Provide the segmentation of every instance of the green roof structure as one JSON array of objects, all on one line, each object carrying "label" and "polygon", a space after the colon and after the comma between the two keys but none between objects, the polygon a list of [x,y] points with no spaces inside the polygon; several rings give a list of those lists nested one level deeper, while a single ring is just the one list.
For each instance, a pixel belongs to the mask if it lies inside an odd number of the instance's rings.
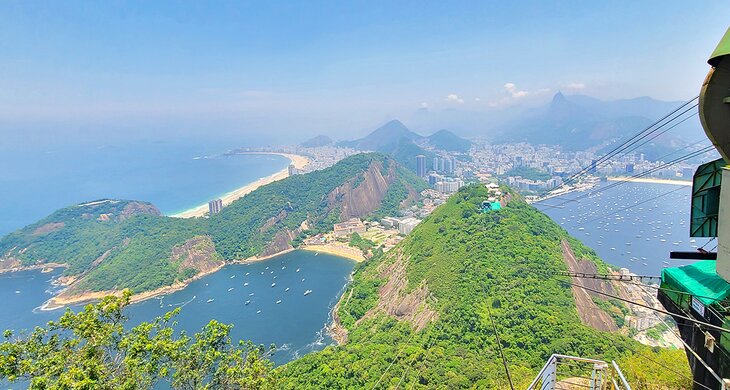
[{"label": "green roof structure", "polygon": [[718,45],[709,58],[708,63],[713,66],[717,66],[720,57],[727,55],[730,55],[730,27],[721,40]]},{"label": "green roof structure", "polygon": [[723,300],[730,295],[730,284],[718,275],[716,271],[716,261],[712,260],[700,261],[690,265],[673,268],[667,268],[662,271],[662,288],[682,291],[694,296],[705,305],[710,305]]}]

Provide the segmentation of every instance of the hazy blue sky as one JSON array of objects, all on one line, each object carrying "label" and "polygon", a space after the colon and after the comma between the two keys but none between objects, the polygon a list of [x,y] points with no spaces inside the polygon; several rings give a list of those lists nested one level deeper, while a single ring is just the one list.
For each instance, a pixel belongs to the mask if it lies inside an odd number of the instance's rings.
[{"label": "hazy blue sky", "polygon": [[0,127],[3,131],[36,128],[50,129],[94,127],[98,131],[131,125],[202,132],[213,127],[230,131],[311,132],[359,131],[426,106],[434,110],[449,108],[480,111],[546,101],[558,90],[610,99],[646,95],[665,100],[680,100],[695,96],[708,69],[705,60],[727,28],[730,17],[728,1],[585,1],[363,2],[267,1],[255,2],[77,1],[5,1],[0,2]]}]

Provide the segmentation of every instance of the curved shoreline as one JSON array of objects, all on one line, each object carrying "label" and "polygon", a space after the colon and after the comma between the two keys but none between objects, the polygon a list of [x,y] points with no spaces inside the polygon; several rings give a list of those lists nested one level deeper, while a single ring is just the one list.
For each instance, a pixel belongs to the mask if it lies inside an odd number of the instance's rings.
[{"label": "curved shoreline", "polygon": [[349,259],[359,263],[366,260],[361,250],[344,244],[340,245],[329,243],[330,244],[314,245],[303,245],[298,249],[309,251],[328,254]]},{"label": "curved shoreline", "polygon": [[663,184],[675,185],[688,186],[692,186],[693,182],[690,180],[663,179],[643,177],[638,178],[622,177],[608,177],[606,180],[615,182],[619,181],[623,181],[635,183],[640,183]]},{"label": "curved shoreline", "polygon": [[[260,187],[288,177],[288,167],[287,167],[273,174],[256,180],[237,189],[227,193],[220,197],[223,203],[223,208],[246,195],[254,191]],[[308,165],[310,161],[307,157],[301,155],[285,153],[271,152],[239,152],[238,154],[279,155],[289,159],[290,163],[294,165],[296,169],[302,169]],[[204,217],[208,212],[208,202],[184,211],[168,216],[176,218],[183,218]]]},{"label": "curved shoreline", "polygon": [[[250,263],[268,260],[284,254],[292,252],[299,249],[302,250],[321,252],[359,262],[364,261],[364,257],[360,259],[344,251],[330,250],[325,250],[325,248],[306,248],[292,248],[281,251],[271,255],[263,256],[254,256],[241,260],[235,260],[223,263],[209,271],[200,273],[189,279],[184,281],[177,282],[171,285],[140,293],[133,294],[130,299],[130,303],[136,303],[159,296],[173,293],[184,289],[191,283],[206,276],[210,275],[229,265]],[[120,296],[123,290],[108,290],[106,291],[88,292],[65,297],[62,296],[63,292],[49,299],[41,306],[41,310],[46,311],[50,311],[62,308],[67,306],[97,301],[106,296],[113,295]]]}]

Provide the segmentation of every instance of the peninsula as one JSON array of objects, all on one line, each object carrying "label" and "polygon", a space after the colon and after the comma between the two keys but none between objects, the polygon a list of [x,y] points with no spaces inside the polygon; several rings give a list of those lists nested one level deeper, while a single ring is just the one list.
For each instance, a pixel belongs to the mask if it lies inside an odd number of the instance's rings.
[{"label": "peninsula", "polygon": [[[104,199],[66,207],[37,222],[0,238],[0,271],[62,264],[66,266],[62,277],[57,281],[67,289],[47,303],[48,308],[97,299],[105,295],[118,294],[125,289],[133,290],[132,302],[182,289],[193,280],[216,271],[229,263],[267,258],[295,248],[307,237],[331,231],[335,223],[378,215],[393,215],[399,209],[418,202],[420,193],[426,186],[424,181],[385,154],[367,153],[349,157],[328,168],[276,180],[248,192],[246,196],[233,200],[218,214],[205,218],[172,218],[164,215],[152,204],[139,201]],[[319,247],[319,251],[337,249],[340,255],[359,260],[355,253],[342,248]],[[302,166],[308,160],[291,156],[291,160]]]}]

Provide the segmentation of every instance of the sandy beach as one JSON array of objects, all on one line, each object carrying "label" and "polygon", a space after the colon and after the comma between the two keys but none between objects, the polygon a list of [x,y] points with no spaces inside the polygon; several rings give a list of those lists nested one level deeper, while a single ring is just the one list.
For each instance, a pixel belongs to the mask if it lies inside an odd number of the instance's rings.
[{"label": "sandy beach", "polygon": [[[241,260],[235,260],[230,262],[222,263],[217,267],[207,272],[201,273],[190,279],[153,290],[141,293],[133,294],[130,301],[134,303],[155,297],[172,293],[186,288],[190,283],[203,277],[215,273],[228,264],[241,264],[268,260],[274,257],[300,249],[309,251],[325,253],[353,260],[357,262],[363,262],[365,258],[360,250],[341,243],[331,243],[323,245],[305,246],[298,248],[291,248],[266,256],[254,256]],[[70,305],[98,301],[106,296],[113,295],[120,296],[123,290],[110,290],[108,291],[89,292],[78,294],[66,294],[62,292],[45,302],[40,310],[55,310]],[[61,278],[63,284],[69,285],[76,281],[72,278],[64,280]],[[53,266],[66,266],[54,263]]]},{"label": "sandy beach", "polygon": [[336,243],[329,243],[321,245],[302,245],[299,249],[310,251],[325,253],[350,259],[358,262],[362,262],[366,260],[361,250],[344,244],[334,242]]},{"label": "sandy beach", "polygon": [[688,186],[693,185],[692,181],[686,180],[663,179],[653,178],[646,178],[642,177],[638,178],[618,177],[610,177],[606,179],[609,181],[625,181],[639,183],[665,184]]},{"label": "sandy beach", "polygon": [[[47,301],[42,305],[41,310],[55,310],[70,305],[97,301],[106,296],[112,295],[121,296],[123,290],[112,290],[110,291],[87,292],[80,294],[66,295],[62,292]],[[190,283],[203,277],[214,273],[224,267],[228,263],[221,263],[219,266],[207,272],[202,272],[190,279],[153,290],[132,295],[130,299],[130,303],[134,303],[146,300],[157,296],[164,295],[184,289]]]},{"label": "sandy beach", "polygon": [[[260,187],[288,177],[288,167],[269,176],[257,180],[226,194],[221,197],[224,208],[236,200],[255,190]],[[289,159],[296,169],[302,169],[309,164],[309,159],[304,156],[284,153],[266,152],[242,152],[238,154],[271,154],[284,156]],[[181,218],[204,217],[208,212],[208,204],[206,203],[180,213],[169,216],[177,218]]]}]

